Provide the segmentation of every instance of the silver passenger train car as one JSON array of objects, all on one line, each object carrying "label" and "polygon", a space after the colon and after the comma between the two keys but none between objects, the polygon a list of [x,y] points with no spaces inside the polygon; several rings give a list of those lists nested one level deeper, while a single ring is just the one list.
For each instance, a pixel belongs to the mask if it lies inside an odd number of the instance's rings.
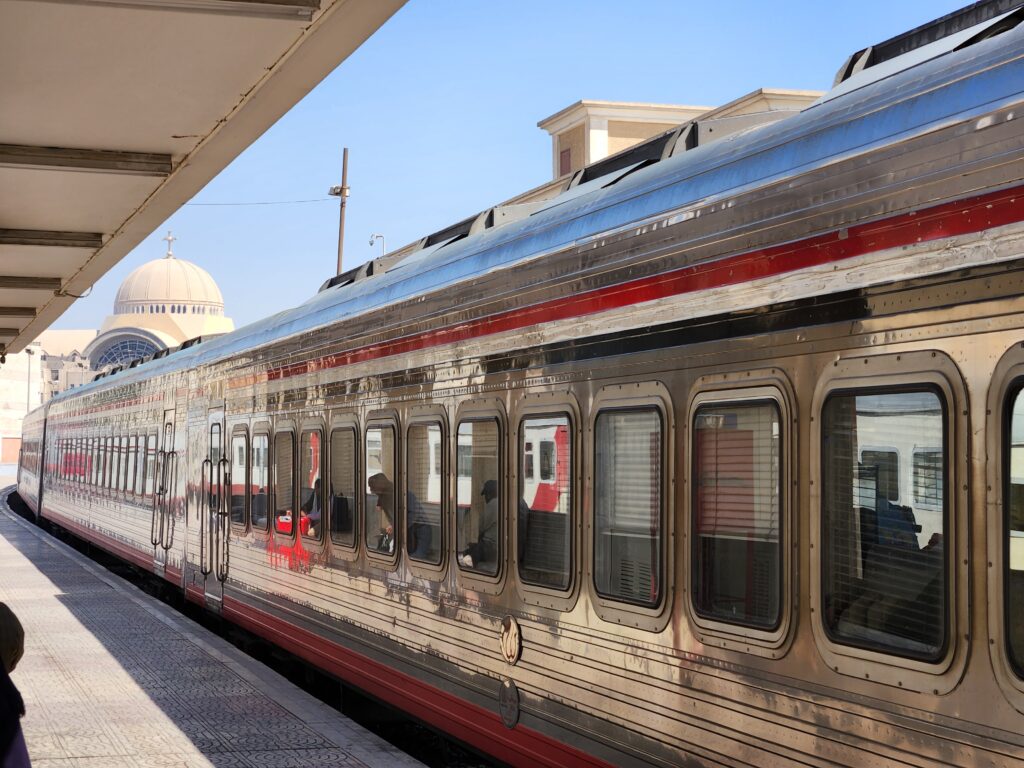
[{"label": "silver passenger train car", "polygon": [[1024,764],[1024,24],[1024,10],[1002,1],[982,3],[849,57],[833,90],[798,115],[702,146],[694,124],[588,169],[559,197],[533,206],[496,208],[426,239],[413,254],[337,277],[308,302],[259,323],[114,373],[54,399],[26,419],[18,492],[35,513],[180,586],[187,597],[350,683],[512,766],[724,765],[967,766]]}]

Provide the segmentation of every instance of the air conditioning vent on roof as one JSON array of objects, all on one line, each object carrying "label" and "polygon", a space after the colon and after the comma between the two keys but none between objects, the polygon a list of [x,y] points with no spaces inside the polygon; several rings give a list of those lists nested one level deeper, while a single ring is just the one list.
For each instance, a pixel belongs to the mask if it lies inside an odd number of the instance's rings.
[{"label": "air conditioning vent on roof", "polygon": [[[837,86],[863,71],[988,22],[1022,7],[1022,0],[981,0],[981,1],[851,55],[837,73],[834,83]],[[1019,11],[980,31],[965,41],[952,42],[947,50],[958,50],[1013,28],[1019,24],[1022,18]],[[948,51],[936,50],[936,55]]]}]

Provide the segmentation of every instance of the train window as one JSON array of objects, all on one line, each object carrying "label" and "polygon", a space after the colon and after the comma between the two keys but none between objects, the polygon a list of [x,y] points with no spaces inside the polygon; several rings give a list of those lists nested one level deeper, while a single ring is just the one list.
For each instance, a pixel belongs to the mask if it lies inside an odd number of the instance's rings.
[{"label": "train window", "polygon": [[274,528],[275,532],[288,536],[293,535],[294,476],[295,454],[293,432],[288,431],[276,433],[274,443],[274,490],[273,494],[275,515]]},{"label": "train window", "polygon": [[101,473],[102,461],[100,447],[100,439],[94,437],[90,439],[90,451],[92,459],[91,483],[94,487],[99,485],[99,480]]},{"label": "train window", "polygon": [[129,439],[129,444],[127,458],[127,469],[126,488],[127,492],[133,495],[136,493],[136,461],[138,453],[138,435],[132,435]]},{"label": "train window", "polygon": [[247,476],[248,468],[248,452],[247,437],[244,432],[235,432],[232,437],[231,445],[230,468],[230,486],[229,493],[231,522],[236,525],[244,526],[246,519],[246,495],[245,491],[248,486]]},{"label": "train window", "polygon": [[[572,425],[567,415],[531,416],[523,420],[520,427],[520,465],[516,530],[519,576],[523,582],[565,591],[570,585],[573,520],[572,476]],[[538,480],[527,468],[532,466],[532,447],[540,444],[540,476]]]},{"label": "train window", "polygon": [[594,504],[595,529],[594,575],[596,588],[601,595],[612,599],[644,605],[657,605],[661,596],[661,561],[663,521],[662,479],[663,475],[663,452],[662,423],[659,411],[653,408],[603,411],[598,414],[595,427]]},{"label": "train window", "polygon": [[443,442],[443,433],[440,423],[418,423],[410,426],[407,433],[407,448],[406,539],[408,555],[413,559],[435,564],[441,563],[442,543],[442,528],[441,524],[445,481],[441,463],[432,463],[432,458]]},{"label": "train window", "polygon": [[[824,403],[822,418],[822,607],[824,626],[834,641],[924,660],[939,660],[946,647],[948,565],[944,547],[947,530],[945,463],[947,457],[945,403],[937,389],[916,389],[833,392]],[[919,445],[939,455],[930,472],[919,471],[915,490],[913,474],[904,470]],[[892,498],[914,501],[914,506],[897,504]],[[887,446],[883,451],[865,446]]]},{"label": "train window", "polygon": [[252,444],[252,466],[250,482],[251,495],[250,510],[251,524],[253,528],[266,531],[269,523],[268,506],[269,464],[269,436],[265,433],[253,435]]},{"label": "train window", "polygon": [[331,434],[330,457],[330,524],[332,540],[346,547],[354,547],[356,542],[355,526],[356,514],[357,478],[358,474],[356,432],[351,428],[334,429]]},{"label": "train window", "polygon": [[299,486],[300,507],[299,530],[304,537],[317,540],[321,539],[323,534],[322,518],[323,506],[323,493],[321,477],[323,433],[319,430],[308,430],[302,432],[300,439],[300,463]]},{"label": "train window", "polygon": [[157,453],[157,433],[148,435],[147,440],[145,468],[145,492],[148,497],[152,497],[154,493],[156,457]]},{"label": "train window", "polygon": [[501,432],[497,419],[461,422],[458,428],[457,441],[460,464],[456,487],[456,498],[458,563],[462,568],[493,576],[497,574],[501,551],[500,546],[503,523],[502,467],[500,454]]},{"label": "train window", "polygon": [[692,598],[697,614],[718,621],[764,629],[774,629],[780,621],[782,538],[780,410],[774,400],[737,403],[716,403],[698,407],[694,416],[692,455]]},{"label": "train window", "polygon": [[366,519],[365,532],[366,546],[371,551],[390,555],[395,553],[395,467],[396,463],[395,434],[393,427],[377,425],[367,428],[365,438],[365,463],[367,482],[365,513]]},{"label": "train window", "polygon": [[135,482],[136,494],[141,497],[146,493],[145,481],[146,473],[146,445],[147,437],[144,433],[138,436],[136,459],[136,475]]},{"label": "train window", "polygon": [[113,463],[113,451],[112,449],[113,437],[105,437],[103,443],[104,458],[103,465],[103,486],[104,490],[108,490],[111,485],[111,479]]},{"label": "train window", "polygon": [[1009,660],[1018,676],[1024,677],[1024,382],[1018,381],[1010,391],[1007,402],[1004,444],[1004,522],[1006,534],[1004,541],[1005,583],[1006,641]]}]

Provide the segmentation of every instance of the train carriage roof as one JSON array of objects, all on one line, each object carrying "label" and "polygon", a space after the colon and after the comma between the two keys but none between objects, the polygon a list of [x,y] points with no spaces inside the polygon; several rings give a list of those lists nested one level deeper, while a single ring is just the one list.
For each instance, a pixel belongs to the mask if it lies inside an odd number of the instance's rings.
[{"label": "train carriage roof", "polygon": [[[618,170],[588,191],[567,193],[548,202],[531,215],[460,238],[441,240],[393,265],[383,273],[326,288],[305,303],[221,336],[59,395],[54,402],[89,391],[143,380],[153,376],[224,360],[253,349],[448,288],[498,270],[505,270],[617,231],[674,216],[683,221],[696,210],[753,189],[790,178],[1017,103],[1024,99],[1024,25],[1014,26],[1005,14],[928,45],[929,56],[917,49],[887,61],[874,72],[848,78],[818,102],[790,118],[729,136],[655,162]],[[985,28],[1000,24],[999,35],[986,37]],[[511,293],[525,288],[509,280]]]}]

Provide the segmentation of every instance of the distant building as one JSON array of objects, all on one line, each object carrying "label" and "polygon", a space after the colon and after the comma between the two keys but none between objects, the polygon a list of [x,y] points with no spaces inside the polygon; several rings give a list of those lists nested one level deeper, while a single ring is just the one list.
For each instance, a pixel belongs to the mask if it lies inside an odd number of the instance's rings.
[{"label": "distant building", "polygon": [[20,446],[21,423],[25,414],[59,393],[92,381],[97,373],[171,347],[198,336],[208,337],[232,331],[235,325],[225,314],[222,293],[210,274],[193,263],[175,258],[171,247],[175,238],[168,232],[166,256],[142,265],[129,274],[118,290],[112,314],[107,317],[99,330],[47,330],[23,352],[7,355],[7,362],[0,366],[0,463],[16,462]]},{"label": "distant building", "polygon": [[537,125],[552,136],[552,167],[554,179],[560,179],[585,167],[690,121],[707,122],[713,121],[719,125],[718,135],[707,134],[706,139],[711,140],[750,126],[760,118],[774,118],[768,113],[794,113],[808,106],[821,96],[823,92],[798,90],[762,88],[718,107],[655,104],[647,103],[581,100],[540,121]]}]

